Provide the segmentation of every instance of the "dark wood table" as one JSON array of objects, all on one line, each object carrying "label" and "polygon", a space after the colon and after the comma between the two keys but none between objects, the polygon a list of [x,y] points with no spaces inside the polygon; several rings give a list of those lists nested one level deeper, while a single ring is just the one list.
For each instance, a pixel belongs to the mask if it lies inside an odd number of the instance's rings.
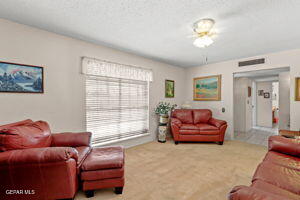
[{"label": "dark wood table", "polygon": [[300,134],[300,131],[296,131],[286,130],[280,130],[279,133],[280,135],[286,137],[291,138],[295,138],[297,135],[299,138]]}]

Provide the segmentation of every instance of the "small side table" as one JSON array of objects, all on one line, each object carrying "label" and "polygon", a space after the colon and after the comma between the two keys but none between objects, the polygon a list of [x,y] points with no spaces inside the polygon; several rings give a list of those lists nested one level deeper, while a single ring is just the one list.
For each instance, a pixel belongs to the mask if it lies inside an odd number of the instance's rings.
[{"label": "small side table", "polygon": [[300,131],[296,131],[284,130],[280,130],[279,133],[280,135],[288,138],[299,138],[300,136]]},{"label": "small side table", "polygon": [[167,124],[159,124],[158,129],[158,142],[162,142],[162,143],[166,142],[167,128]]}]

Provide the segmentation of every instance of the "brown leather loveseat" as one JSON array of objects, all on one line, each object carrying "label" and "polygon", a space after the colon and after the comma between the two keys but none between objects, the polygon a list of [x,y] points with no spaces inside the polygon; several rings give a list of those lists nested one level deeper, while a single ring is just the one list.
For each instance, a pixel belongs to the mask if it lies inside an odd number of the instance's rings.
[{"label": "brown leather loveseat", "polygon": [[222,145],[224,140],[225,130],[226,132],[227,125],[226,121],[220,120],[213,118],[211,110],[207,109],[175,109],[171,115],[171,131],[176,145],[180,141],[203,142],[218,142],[218,144]]}]

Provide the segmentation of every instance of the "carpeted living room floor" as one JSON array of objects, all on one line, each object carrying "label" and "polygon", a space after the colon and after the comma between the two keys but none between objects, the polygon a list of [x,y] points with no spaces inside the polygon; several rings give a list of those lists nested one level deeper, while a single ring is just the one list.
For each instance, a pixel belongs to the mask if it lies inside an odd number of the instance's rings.
[{"label": "carpeted living room floor", "polygon": [[[233,186],[242,184],[249,185],[251,182],[251,178],[257,166],[263,158],[267,150],[267,147],[258,145],[250,144],[239,141],[225,141],[223,146],[212,143],[182,143],[175,145],[172,140],[165,143],[152,142],[126,149],[125,166],[125,170],[126,180],[124,190],[122,195],[115,195],[112,189],[97,190],[94,197],[89,199],[114,200],[120,199],[131,200],[225,200],[229,191]],[[87,199],[83,192],[79,192],[75,199],[80,200]]]}]

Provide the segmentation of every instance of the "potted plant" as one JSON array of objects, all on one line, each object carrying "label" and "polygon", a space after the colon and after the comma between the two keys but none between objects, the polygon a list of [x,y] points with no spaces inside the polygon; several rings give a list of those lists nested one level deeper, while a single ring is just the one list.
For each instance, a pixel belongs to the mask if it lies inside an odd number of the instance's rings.
[{"label": "potted plant", "polygon": [[160,124],[166,124],[168,123],[169,113],[171,111],[178,105],[175,104],[171,105],[170,103],[164,102],[159,102],[155,109],[155,113],[159,115],[160,116],[159,121]]}]

